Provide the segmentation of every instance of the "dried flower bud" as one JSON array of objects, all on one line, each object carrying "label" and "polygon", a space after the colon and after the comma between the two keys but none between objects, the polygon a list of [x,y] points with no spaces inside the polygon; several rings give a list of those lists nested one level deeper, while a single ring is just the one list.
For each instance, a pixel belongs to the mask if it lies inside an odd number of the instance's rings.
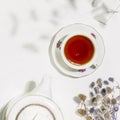
[{"label": "dried flower bud", "polygon": [[102,86],[102,79],[99,78],[96,82],[99,88],[103,87]]},{"label": "dried flower bud", "polygon": [[78,113],[82,116],[85,116],[87,112],[86,111],[85,109],[78,109]]},{"label": "dried flower bud", "polygon": [[93,106],[92,108],[90,108],[89,112],[92,113],[94,113],[94,109],[95,110]]},{"label": "dried flower bud", "polygon": [[79,97],[81,101],[85,101],[87,97],[83,94],[79,94]]},{"label": "dried flower bud", "polygon": [[93,120],[91,116],[86,116],[86,120]]},{"label": "dried flower bud", "polygon": [[104,117],[108,119],[110,118],[110,113],[108,112],[104,114]]},{"label": "dried flower bud", "polygon": [[95,86],[95,82],[93,82],[90,84],[90,88],[93,88]]},{"label": "dried flower bud", "polygon": [[94,95],[94,93],[92,92],[90,92],[90,97],[93,97]]},{"label": "dried flower bud", "polygon": [[114,98],[111,99],[111,104],[115,105],[117,102],[118,101]]},{"label": "dried flower bud", "polygon": [[96,96],[95,98],[94,96],[91,100],[91,104],[93,104],[97,102]]},{"label": "dried flower bud", "polygon": [[119,109],[119,107],[117,105],[115,108],[114,106],[114,110],[116,113]]},{"label": "dried flower bud", "polygon": [[102,82],[102,79],[100,78],[98,78],[96,82],[98,84],[100,82]]},{"label": "dried flower bud", "polygon": [[99,92],[99,88],[97,87],[95,87],[94,90],[97,95]]},{"label": "dried flower bud", "polygon": [[109,85],[109,82],[106,80],[102,82],[106,85]]},{"label": "dried flower bud", "polygon": [[100,108],[102,112],[105,112],[106,110],[106,108],[102,105]]},{"label": "dried flower bud", "polygon": [[110,104],[110,98],[109,97],[105,97],[104,100],[104,101],[106,104]]},{"label": "dried flower bud", "polygon": [[102,101],[102,97],[99,95],[97,95],[96,98],[98,102],[101,101]]},{"label": "dried flower bud", "polygon": [[114,78],[113,77],[109,77],[108,79],[110,82],[114,82]]},{"label": "dried flower bud", "polygon": [[103,88],[101,91],[102,96],[105,96],[106,94],[106,89]]},{"label": "dried flower bud", "polygon": [[110,87],[106,87],[106,91],[108,94],[112,93],[112,89]]}]

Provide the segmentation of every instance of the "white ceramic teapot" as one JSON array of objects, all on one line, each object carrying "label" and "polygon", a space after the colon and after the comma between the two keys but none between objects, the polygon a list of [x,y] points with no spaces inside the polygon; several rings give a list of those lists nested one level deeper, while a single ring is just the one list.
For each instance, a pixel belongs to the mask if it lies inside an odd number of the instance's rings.
[{"label": "white ceramic teapot", "polygon": [[[30,82],[32,83],[29,87],[29,89],[27,89],[27,93],[21,96],[11,100],[6,106],[3,111],[2,116],[2,120],[63,120],[63,116],[58,106],[53,102],[51,98],[50,81],[49,77],[45,76],[46,77],[43,77],[42,81],[37,87],[34,82]],[[31,89],[33,86],[34,88],[31,91]]]}]

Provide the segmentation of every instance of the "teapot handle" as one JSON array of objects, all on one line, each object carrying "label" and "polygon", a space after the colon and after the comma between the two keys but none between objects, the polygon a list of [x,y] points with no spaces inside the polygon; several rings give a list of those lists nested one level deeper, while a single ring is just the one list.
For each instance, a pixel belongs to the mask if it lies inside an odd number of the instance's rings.
[{"label": "teapot handle", "polygon": [[44,75],[41,81],[41,83],[36,86],[30,93],[32,95],[42,95],[47,97],[52,98],[51,91],[51,76],[45,75]]}]

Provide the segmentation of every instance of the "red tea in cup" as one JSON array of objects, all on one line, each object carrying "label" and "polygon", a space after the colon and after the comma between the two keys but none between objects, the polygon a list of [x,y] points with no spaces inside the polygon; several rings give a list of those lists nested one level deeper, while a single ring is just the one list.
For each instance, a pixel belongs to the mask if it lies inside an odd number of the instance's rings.
[{"label": "red tea in cup", "polygon": [[67,41],[64,48],[64,52],[65,56],[69,62],[70,62],[77,65],[83,65],[89,62],[93,57],[95,52],[95,48],[91,40],[87,37],[83,35],[77,35],[73,36],[67,40]]}]

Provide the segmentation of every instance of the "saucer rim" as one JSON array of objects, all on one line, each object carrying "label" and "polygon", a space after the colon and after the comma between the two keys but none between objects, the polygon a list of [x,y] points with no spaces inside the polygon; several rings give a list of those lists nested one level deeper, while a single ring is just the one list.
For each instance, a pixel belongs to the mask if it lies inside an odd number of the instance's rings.
[{"label": "saucer rim", "polygon": [[[81,23],[73,23],[75,24],[70,24],[61,28],[61,29],[57,31],[55,35],[53,36],[49,46],[49,50],[48,48],[49,52],[49,54],[50,60],[52,64],[56,69],[56,70],[64,75],[69,77],[78,78],[90,75],[91,74],[97,70],[101,65],[103,61],[105,54],[105,47],[104,43],[103,38],[99,32],[94,28],[92,26]],[[78,71],[69,73],[71,71],[67,70],[60,65],[59,62],[55,62],[57,61],[55,56],[55,52],[53,51],[56,51],[56,46],[55,48],[56,45],[59,40],[55,40],[55,38],[59,32],[60,33],[63,29],[64,31],[64,28],[74,25],[78,25],[76,24],[81,25],[82,25],[83,28],[83,26],[88,28],[89,30],[89,28],[93,30],[97,35],[98,37],[99,35],[100,41],[101,43],[103,48],[103,52],[100,63],[98,64],[97,64],[96,68],[92,70],[92,71],[88,73],[86,72],[85,74],[83,73],[80,74],[80,71],[79,74],[80,75],[74,74]],[[66,33],[65,37],[67,35]],[[56,44],[55,43],[56,41]]]}]

